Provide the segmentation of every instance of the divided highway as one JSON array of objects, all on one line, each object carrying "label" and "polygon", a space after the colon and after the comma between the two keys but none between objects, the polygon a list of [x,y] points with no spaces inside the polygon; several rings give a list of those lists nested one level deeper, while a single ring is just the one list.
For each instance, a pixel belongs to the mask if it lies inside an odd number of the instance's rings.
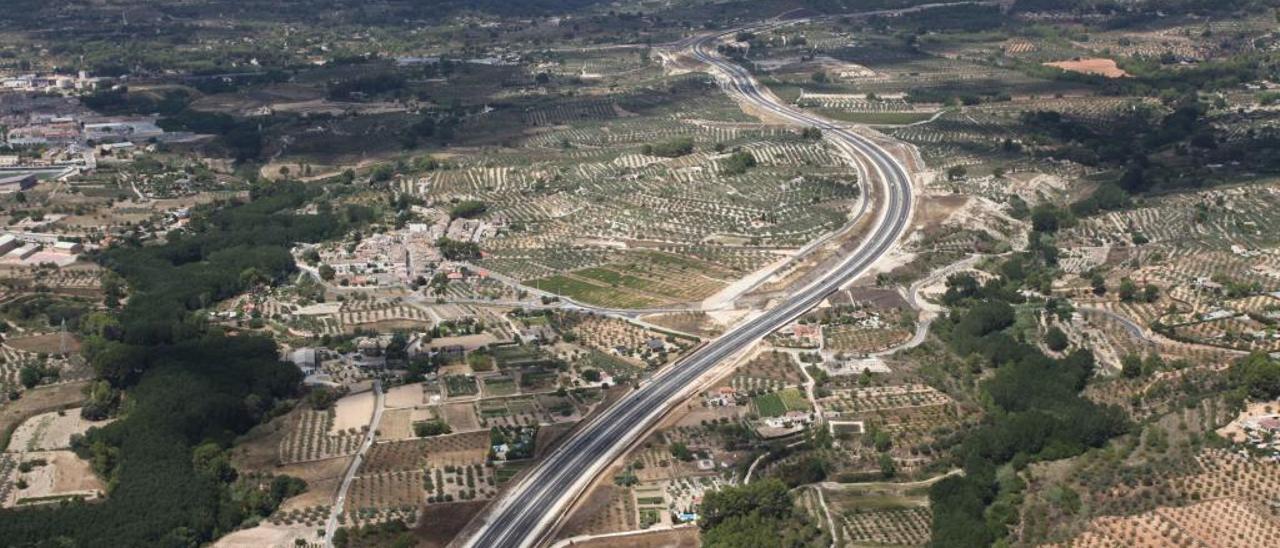
[{"label": "divided highway", "polygon": [[714,43],[727,32],[685,40],[677,45],[688,47],[697,59],[711,66],[725,90],[750,106],[800,126],[821,128],[825,139],[857,161],[866,182],[879,184],[877,216],[860,247],[827,273],[771,309],[715,339],[644,383],[641,387],[581,427],[499,499],[462,545],[473,547],[527,547],[543,542],[571,503],[613,461],[681,399],[687,396],[702,376],[821,302],[826,296],[863,273],[892,248],[906,230],[912,214],[913,200],[910,174],[900,162],[874,142],[821,117],[787,106],[761,87],[745,69],[713,53]]}]

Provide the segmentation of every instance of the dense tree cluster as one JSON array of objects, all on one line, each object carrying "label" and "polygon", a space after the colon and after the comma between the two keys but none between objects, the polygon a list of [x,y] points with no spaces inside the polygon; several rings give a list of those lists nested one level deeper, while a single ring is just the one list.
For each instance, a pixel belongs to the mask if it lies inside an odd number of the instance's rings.
[{"label": "dense tree cluster", "polygon": [[108,483],[108,499],[99,503],[65,503],[55,507],[4,512],[0,517],[0,537],[10,546],[192,546],[202,544],[274,510],[281,501],[306,487],[296,479],[242,477],[230,466],[226,452],[235,437],[264,420],[287,410],[299,395],[301,372],[279,360],[274,342],[269,338],[245,335],[229,337],[204,325],[199,310],[253,286],[281,278],[295,268],[287,250],[292,243],[337,235],[344,222],[328,211],[312,216],[290,213],[315,194],[303,185],[285,183],[254,189],[251,201],[199,212],[186,233],[174,233],[163,245],[127,246],[107,251],[101,261],[127,279],[132,293],[118,320],[93,318],[83,352],[102,380],[93,386],[87,412],[101,418],[127,394],[120,419],[74,440],[74,447]]},{"label": "dense tree cluster", "polygon": [[477,217],[483,214],[487,210],[487,206],[484,202],[476,200],[464,200],[453,205],[450,209],[450,218],[455,219],[462,218],[469,219]]},{"label": "dense tree cluster", "polygon": [[804,518],[803,514],[796,512],[794,502],[787,486],[777,479],[768,479],[744,485],[728,487],[706,494],[699,511],[699,525],[702,531],[701,539],[704,546],[716,548],[756,548],[762,546],[772,546],[783,548],[825,545],[829,543],[824,533]]},{"label": "dense tree cluster", "polygon": [[[1010,332],[1017,318],[1014,306],[1024,300],[1017,291],[1027,280],[1023,275],[1036,263],[1020,255],[999,269],[1004,275],[981,286],[969,276],[952,276],[943,299],[954,307],[949,316],[936,324],[936,331],[957,355],[975,358],[982,366],[996,369],[979,387],[988,419],[967,435],[954,456],[966,473],[936,483],[929,493],[934,507],[933,542],[935,546],[985,546],[1005,536],[1007,526],[1015,522],[1020,480],[997,474],[1007,463],[1017,468],[1032,460],[1069,458],[1128,430],[1128,421],[1119,409],[1097,405],[1079,395],[1095,368],[1094,356],[1088,350],[1076,350],[1059,359],[1051,358]],[[1068,342],[1050,332],[1046,345],[1064,351]]]},{"label": "dense tree cluster", "polygon": [[672,158],[683,156],[692,153],[694,149],[694,143],[692,139],[688,137],[681,137],[649,145],[651,144],[647,144],[642,147],[642,154]]},{"label": "dense tree cluster", "polygon": [[[128,280],[133,292],[121,316],[124,334],[120,342],[141,345],[172,342],[201,331],[201,322],[191,313],[257,285],[277,281],[296,269],[288,248],[298,242],[310,242],[338,236],[344,228],[343,219],[324,210],[314,216],[288,213],[316,195],[316,191],[296,182],[255,186],[248,202],[210,211],[193,219],[190,231],[172,233],[164,245],[116,247],[107,252],[102,261],[104,265],[118,272]],[[348,219],[361,216],[348,213]]]},{"label": "dense tree cluster", "polygon": [[[1026,112],[1022,115],[1021,122],[1036,139],[1057,143],[1048,154],[1087,165],[1113,167],[1120,176],[1099,186],[1091,195],[1073,204],[1071,209],[1077,216],[1129,207],[1131,196],[1153,191],[1202,186],[1215,180],[1215,176],[1206,165],[1233,165],[1239,171],[1270,173],[1280,172],[1280,131],[1272,129],[1252,130],[1239,139],[1224,140],[1209,111],[1209,106],[1200,100],[1193,89],[1180,96],[1173,90],[1187,78],[1187,71],[1176,72],[1175,83],[1150,83],[1151,90],[1116,90],[1126,95],[1137,96],[1157,94],[1164,89],[1169,112],[1163,113],[1152,107],[1136,107],[1101,127],[1090,126],[1065,114],[1051,111]],[[1261,73],[1241,68],[1242,73],[1231,79],[1237,84],[1264,77]],[[1205,72],[1212,70],[1203,66],[1193,70]]]},{"label": "dense tree cluster", "polygon": [[1257,400],[1272,400],[1280,397],[1280,360],[1273,359],[1264,353],[1256,352],[1235,362],[1229,370],[1229,377],[1231,384],[1249,398]]},{"label": "dense tree cluster", "polygon": [[[236,528],[249,518],[271,512],[279,501],[248,493],[271,488],[267,486],[236,486],[236,475],[214,461],[225,457],[209,456],[210,448],[219,451],[252,425],[281,410],[281,401],[294,396],[301,379],[297,369],[278,361],[273,341],[256,337],[231,337],[209,334],[170,344],[149,347],[135,353],[145,371],[128,390],[130,405],[122,419],[91,431],[74,447],[108,483],[108,499],[100,503],[69,503],[56,507],[3,512],[0,516],[0,536],[10,546],[37,546],[67,543],[77,546],[168,546],[200,544]],[[205,445],[204,459],[194,459],[193,448]]]},{"label": "dense tree cluster", "polygon": [[726,176],[741,175],[757,165],[756,159],[750,152],[744,151],[739,151],[731,154],[721,162],[721,173]]},{"label": "dense tree cluster", "polygon": [[436,240],[436,246],[447,260],[460,261],[473,260],[481,257],[481,251],[479,245],[474,242],[459,241],[443,237]]}]

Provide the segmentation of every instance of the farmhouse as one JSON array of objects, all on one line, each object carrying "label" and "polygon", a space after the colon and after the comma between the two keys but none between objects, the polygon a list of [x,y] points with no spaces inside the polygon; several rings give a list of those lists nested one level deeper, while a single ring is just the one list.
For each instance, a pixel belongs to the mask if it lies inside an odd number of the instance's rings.
[{"label": "farmhouse", "polygon": [[716,407],[737,406],[737,390],[731,386],[723,386],[707,394],[707,404],[712,407]]}]

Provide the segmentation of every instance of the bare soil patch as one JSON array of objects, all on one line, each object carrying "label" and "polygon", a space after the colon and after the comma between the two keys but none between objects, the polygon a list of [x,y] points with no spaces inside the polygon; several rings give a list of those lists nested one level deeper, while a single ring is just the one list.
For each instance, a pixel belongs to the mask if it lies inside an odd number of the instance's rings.
[{"label": "bare soil patch", "polygon": [[700,545],[699,535],[695,527],[685,527],[680,529],[647,532],[638,534],[595,539],[574,543],[575,547],[596,548],[695,548]]},{"label": "bare soil patch", "polygon": [[60,354],[64,352],[69,353],[78,353],[80,349],[80,338],[70,333],[65,335],[65,350],[63,346],[63,335],[59,333],[48,333],[39,335],[6,339],[6,344],[20,350],[37,353]]},{"label": "bare soil patch", "polygon": [[296,546],[295,539],[316,540],[315,527],[303,525],[286,526],[264,522],[258,526],[233,532],[215,541],[213,547],[218,548],[290,548]]},{"label": "bare soil patch", "polygon": [[411,407],[385,410],[378,428],[377,441],[406,439],[414,437],[412,425],[414,411]]},{"label": "bare soil patch", "polygon": [[423,383],[416,383],[399,386],[396,386],[386,391],[385,398],[385,406],[389,408],[398,408],[411,407],[424,404],[425,400],[423,392]]},{"label": "bare soil patch", "polygon": [[1047,66],[1052,66],[1065,70],[1079,73],[1100,75],[1109,78],[1116,78],[1127,77],[1128,73],[1118,67],[1114,60],[1105,58],[1083,58],[1066,61],[1043,63]]},{"label": "bare soil patch", "polygon": [[24,392],[19,400],[7,402],[0,406],[0,440],[7,446],[9,437],[17,426],[30,417],[46,412],[72,408],[84,401],[83,389],[88,385],[90,381],[82,381],[35,388]]},{"label": "bare soil patch", "polygon": [[279,447],[282,441],[289,432],[289,427],[305,407],[299,406],[291,411],[268,422],[257,426],[236,440],[231,453],[233,466],[242,471],[270,471],[279,464]]},{"label": "bare soil patch", "polygon": [[286,501],[281,506],[281,511],[286,511],[319,505],[326,506],[332,505],[342,477],[351,461],[351,457],[342,457],[283,466],[274,471],[279,474],[285,474],[303,479],[308,483],[307,491]]},{"label": "bare soil patch", "polygon": [[335,417],[331,430],[332,434],[353,428],[357,430],[367,426],[371,420],[376,398],[371,390],[346,396],[338,400],[334,407]]},{"label": "bare soil patch", "polygon": [[451,429],[456,432],[462,432],[480,429],[479,421],[474,406],[470,403],[456,403],[439,406],[440,412],[446,423],[450,425]]},{"label": "bare soil patch", "polygon": [[28,473],[17,472],[10,479],[16,482],[19,478],[27,483],[26,489],[19,489],[15,484],[4,502],[4,507],[9,507],[38,503],[43,499],[65,495],[83,495],[87,498],[97,498],[105,491],[106,486],[93,472],[89,464],[68,450],[61,451],[31,452],[22,454],[19,458],[19,462],[43,459],[47,464],[35,467]]},{"label": "bare soil patch", "polygon": [[79,407],[60,412],[53,411],[34,416],[18,426],[11,437],[7,450],[11,452],[52,450],[69,448],[72,435],[82,434],[92,426],[105,426],[109,421],[92,422],[81,418]]},{"label": "bare soil patch", "polygon": [[542,427],[538,430],[535,442],[535,458],[541,459],[567,434],[573,430],[577,423],[559,423]]},{"label": "bare soil patch", "polygon": [[565,522],[561,530],[560,538],[564,538],[592,534],[601,534],[628,530],[636,528],[634,501],[628,489],[604,483],[591,490]]}]

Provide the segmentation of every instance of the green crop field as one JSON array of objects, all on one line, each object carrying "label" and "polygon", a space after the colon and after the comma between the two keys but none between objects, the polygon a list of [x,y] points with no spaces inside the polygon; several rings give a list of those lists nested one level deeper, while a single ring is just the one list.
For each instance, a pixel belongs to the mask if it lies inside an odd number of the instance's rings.
[{"label": "green crop field", "polygon": [[492,396],[500,396],[516,394],[518,390],[513,378],[504,376],[485,379],[484,383],[486,394]]},{"label": "green crop field", "polygon": [[783,415],[789,411],[806,411],[810,409],[810,405],[803,393],[798,388],[788,388],[783,390],[758,396],[752,399],[752,403],[760,417],[775,417]]},{"label": "green crop field", "polygon": [[806,411],[810,409],[810,405],[805,395],[798,388],[789,388],[777,393],[781,399],[785,406],[787,411]]},{"label": "green crop field", "polygon": [[785,414],[786,410],[786,406],[781,397],[776,393],[771,393],[753,398],[752,402],[758,414],[762,417],[776,417]]},{"label": "green crop field", "polygon": [[585,303],[624,308],[640,308],[657,305],[661,302],[649,297],[628,293],[619,292],[616,289],[561,275],[556,275],[538,279],[526,284],[545,291],[549,291]]}]

